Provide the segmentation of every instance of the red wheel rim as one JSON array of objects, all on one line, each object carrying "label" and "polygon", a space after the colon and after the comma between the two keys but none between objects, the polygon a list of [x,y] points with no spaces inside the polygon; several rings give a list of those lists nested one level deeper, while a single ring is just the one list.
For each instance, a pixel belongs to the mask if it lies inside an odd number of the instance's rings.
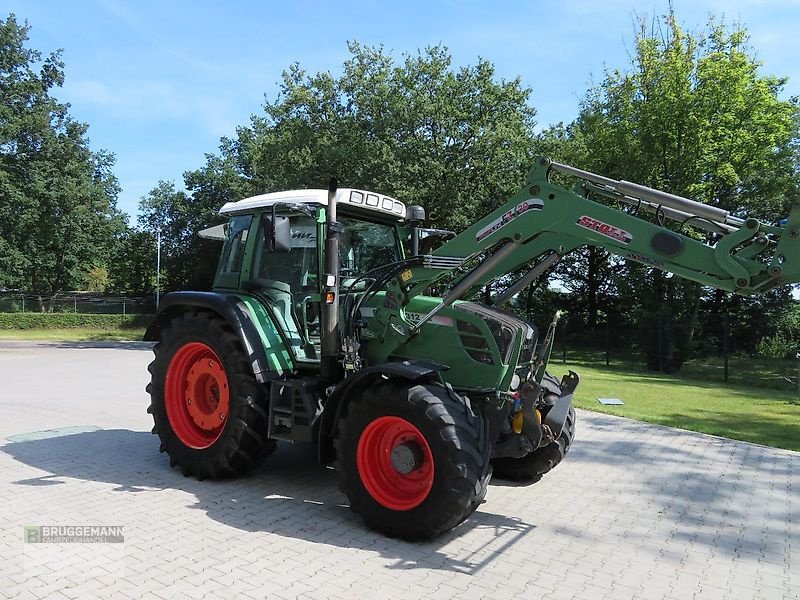
[{"label": "red wheel rim", "polygon": [[174,432],[180,441],[187,446],[196,449],[208,448],[219,439],[227,421],[230,403],[228,381],[223,365],[214,351],[202,342],[190,342],[179,348],[170,361],[167,372],[165,387],[165,404],[167,417]]},{"label": "red wheel rim", "polygon": [[359,438],[357,449],[357,466],[363,484],[372,497],[383,506],[392,510],[403,511],[413,509],[422,503],[428,495],[432,487],[434,478],[434,459],[428,443],[420,431],[412,424],[404,419],[394,416],[384,416],[376,419],[368,424]]}]

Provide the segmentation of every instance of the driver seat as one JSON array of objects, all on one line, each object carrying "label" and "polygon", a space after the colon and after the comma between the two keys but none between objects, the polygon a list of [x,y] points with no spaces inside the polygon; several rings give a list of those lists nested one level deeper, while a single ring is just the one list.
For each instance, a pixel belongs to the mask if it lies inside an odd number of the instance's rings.
[{"label": "driver seat", "polygon": [[260,279],[259,282],[263,287],[263,292],[271,302],[273,312],[286,335],[290,344],[295,348],[301,348],[304,344],[294,314],[294,306],[292,293],[290,284],[280,281],[268,279]]},{"label": "driver seat", "polygon": [[279,324],[285,333],[289,343],[293,348],[296,356],[315,354],[314,348],[309,344],[299,326],[300,322],[295,312],[295,306],[290,284],[280,281],[268,279],[259,279],[258,282],[262,287],[263,292],[270,302],[272,310]]}]

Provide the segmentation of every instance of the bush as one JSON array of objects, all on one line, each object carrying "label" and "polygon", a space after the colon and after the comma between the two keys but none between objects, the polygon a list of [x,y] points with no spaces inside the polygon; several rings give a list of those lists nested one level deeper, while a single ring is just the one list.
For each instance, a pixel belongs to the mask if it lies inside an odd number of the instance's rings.
[{"label": "bush", "polygon": [[759,342],[757,348],[757,356],[764,358],[793,358],[796,352],[800,349],[794,340],[786,338],[779,334],[773,336],[762,338]]},{"label": "bush", "polygon": [[118,329],[134,329],[147,327],[153,319],[153,315],[90,314],[76,313],[27,313],[0,313],[0,330],[56,329],[83,328],[90,328],[107,330]]}]

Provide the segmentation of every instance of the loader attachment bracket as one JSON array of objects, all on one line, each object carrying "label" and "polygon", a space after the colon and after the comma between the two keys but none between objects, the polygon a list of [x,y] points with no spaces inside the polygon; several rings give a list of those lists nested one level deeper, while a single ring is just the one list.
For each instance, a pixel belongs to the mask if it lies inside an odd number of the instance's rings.
[{"label": "loader attachment bracket", "polygon": [[544,420],[544,424],[550,428],[553,438],[557,440],[562,431],[573,403],[573,393],[579,383],[579,376],[574,372],[570,370],[569,373],[562,378],[561,386],[562,390],[561,396],[555,402],[548,412]]}]

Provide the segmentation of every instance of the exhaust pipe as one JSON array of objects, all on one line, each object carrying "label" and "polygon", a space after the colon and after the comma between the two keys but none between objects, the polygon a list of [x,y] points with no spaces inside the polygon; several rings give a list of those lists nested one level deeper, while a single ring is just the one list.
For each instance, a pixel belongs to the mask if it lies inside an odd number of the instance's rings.
[{"label": "exhaust pipe", "polygon": [[326,385],[336,384],[341,378],[341,367],[339,363],[339,357],[341,345],[339,326],[339,248],[341,224],[337,222],[337,207],[336,196],[338,185],[336,178],[332,177],[329,182],[328,191],[328,204],[326,210],[326,230],[323,279],[321,321],[322,319],[320,373],[322,381]]}]

